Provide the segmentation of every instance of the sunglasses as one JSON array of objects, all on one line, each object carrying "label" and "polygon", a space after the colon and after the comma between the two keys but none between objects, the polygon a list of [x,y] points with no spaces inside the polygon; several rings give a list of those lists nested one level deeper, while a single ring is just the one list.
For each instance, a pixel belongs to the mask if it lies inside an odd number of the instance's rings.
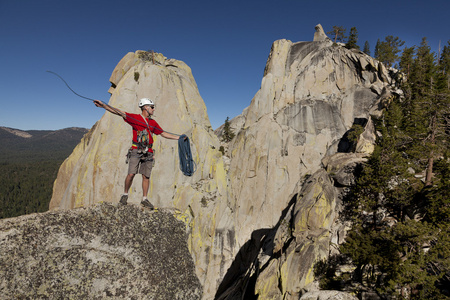
[{"label": "sunglasses", "polygon": [[151,109],[155,109],[155,106],[150,106]]}]

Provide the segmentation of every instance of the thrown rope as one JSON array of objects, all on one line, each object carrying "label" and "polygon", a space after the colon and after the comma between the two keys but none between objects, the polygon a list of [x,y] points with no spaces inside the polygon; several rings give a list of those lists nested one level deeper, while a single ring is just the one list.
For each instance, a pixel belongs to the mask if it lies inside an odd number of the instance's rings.
[{"label": "thrown rope", "polygon": [[[189,138],[184,134],[180,135],[167,131],[163,130],[164,132],[181,137],[178,140],[178,145],[180,164],[180,169],[185,176],[192,176],[196,170],[196,166],[193,160],[191,151],[190,146]],[[62,77],[56,73],[51,71],[46,71],[53,74],[60,78],[65,84],[70,91],[79,97],[93,102],[97,100],[77,94]],[[129,118],[139,123],[144,127],[150,130],[150,128],[156,129],[160,130],[160,128],[155,127],[134,118],[130,116],[126,116]],[[107,106],[113,110],[119,113],[118,109],[103,102],[103,104]]]},{"label": "thrown rope", "polygon": [[48,71],[45,71],[53,74],[60,78],[65,84],[68,88],[71,91],[76,95],[80,97],[91,101],[95,101],[95,99],[89,98],[81,95],[75,92],[61,76],[54,72],[46,70]]},{"label": "thrown rope", "polygon": [[[60,78],[63,81],[70,91],[71,91],[76,95],[81,98],[86,99],[93,102],[97,100],[87,97],[81,95],[75,92],[61,76],[56,73],[51,71],[46,71],[53,74]],[[150,130],[150,128],[156,129],[160,130],[160,128],[155,127],[143,122],[143,121],[137,119],[130,116],[128,116],[128,117],[141,125],[146,128]],[[102,102],[102,103],[110,108],[116,112],[119,113],[119,110],[116,108],[106,103]],[[163,131],[177,136],[181,136],[178,134],[177,134],[167,131],[163,130]]]}]

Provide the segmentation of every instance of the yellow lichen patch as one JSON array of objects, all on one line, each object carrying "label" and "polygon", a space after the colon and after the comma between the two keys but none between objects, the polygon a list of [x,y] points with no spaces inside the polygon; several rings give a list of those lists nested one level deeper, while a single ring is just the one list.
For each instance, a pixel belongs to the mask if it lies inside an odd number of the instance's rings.
[{"label": "yellow lichen patch", "polygon": [[281,293],[284,294],[286,293],[288,281],[289,274],[288,273],[289,264],[287,263],[290,261],[289,256],[293,255],[293,253],[291,252],[281,266],[280,271],[279,280],[281,289]]},{"label": "yellow lichen patch", "polygon": [[264,271],[260,275],[257,280],[255,287],[255,294],[258,295],[258,299],[280,299],[281,293],[278,287],[279,277],[278,279],[279,273],[277,269],[278,267],[278,263],[276,260],[272,260]]},{"label": "yellow lichen patch", "polygon": [[297,221],[295,225],[295,231],[297,234],[310,229],[327,228],[329,227],[332,221],[328,217],[330,213],[333,208],[331,207],[332,199],[327,199],[327,193],[323,189],[322,183],[317,183],[312,187],[313,191],[311,196],[311,200],[308,204],[307,202],[304,207],[298,210],[298,214]]},{"label": "yellow lichen patch", "polygon": [[186,212],[182,213],[181,211],[176,210],[173,214],[174,217],[179,220],[183,222],[186,226],[187,227],[189,227],[191,220],[190,215]]},{"label": "yellow lichen patch", "polygon": [[303,278],[304,286],[306,286],[314,281],[314,265],[316,264],[312,264],[308,270],[306,275]]},{"label": "yellow lichen patch", "polygon": [[78,191],[75,195],[75,199],[74,208],[83,207],[84,201],[86,197],[85,180],[88,171],[86,167],[84,167],[82,171],[80,170],[80,172],[77,177],[77,191]]}]

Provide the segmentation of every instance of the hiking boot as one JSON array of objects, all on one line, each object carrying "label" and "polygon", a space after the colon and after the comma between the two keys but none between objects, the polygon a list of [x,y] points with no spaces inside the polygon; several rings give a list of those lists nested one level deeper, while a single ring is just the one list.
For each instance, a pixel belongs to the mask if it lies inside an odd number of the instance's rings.
[{"label": "hiking boot", "polygon": [[154,208],[154,207],[150,202],[148,199],[143,199],[145,200],[141,201],[141,205],[145,207],[153,210]]},{"label": "hiking boot", "polygon": [[119,202],[119,206],[123,206],[128,204],[127,203],[128,195],[123,194],[123,196],[122,194]]}]

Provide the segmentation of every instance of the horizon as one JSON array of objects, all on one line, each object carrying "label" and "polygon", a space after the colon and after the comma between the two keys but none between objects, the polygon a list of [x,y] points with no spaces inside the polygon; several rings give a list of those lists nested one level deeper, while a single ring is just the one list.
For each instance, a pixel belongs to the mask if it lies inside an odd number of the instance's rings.
[{"label": "horizon", "polygon": [[[448,31],[450,24],[447,13],[450,9],[450,1],[442,0],[429,1],[425,4],[403,0],[394,3],[384,0],[374,5],[353,0],[346,1],[344,5],[329,0],[318,3],[285,0],[275,5],[270,1],[229,1],[225,4],[201,0],[187,3],[179,0],[160,2],[131,3],[120,0],[80,1],[73,3],[50,0],[39,2],[30,0],[10,1],[0,0],[0,31],[3,43],[0,47],[0,55],[3,59],[3,71],[0,78],[2,84],[0,126],[23,130],[58,130],[73,127],[89,129],[106,113],[87,101],[76,96],[56,77],[45,72],[49,70],[61,75],[76,92],[84,96],[101,100],[108,103],[110,96],[107,92],[110,86],[109,79],[114,68],[127,53],[139,50],[153,50],[167,57],[183,61],[190,67],[200,94],[205,103],[212,128],[217,129],[227,117],[231,119],[239,115],[248,106],[260,87],[265,65],[273,42],[280,39],[286,39],[294,42],[313,40],[316,25],[321,23],[326,34],[335,25],[344,27],[348,36],[351,27],[356,27],[359,39],[357,44],[363,49],[365,41],[369,42],[372,57],[376,42],[391,34],[406,42],[403,48],[419,44],[425,36],[433,52],[437,53],[439,45],[443,47],[450,39]],[[157,119],[163,129],[170,131],[170,124],[165,124],[163,115]]]},{"label": "horizon", "polygon": [[0,125],[0,128],[22,131],[22,132],[37,131],[58,131],[68,129],[85,129],[90,130],[90,128],[80,127],[75,126],[67,127],[56,129],[22,129],[5,126]]}]

